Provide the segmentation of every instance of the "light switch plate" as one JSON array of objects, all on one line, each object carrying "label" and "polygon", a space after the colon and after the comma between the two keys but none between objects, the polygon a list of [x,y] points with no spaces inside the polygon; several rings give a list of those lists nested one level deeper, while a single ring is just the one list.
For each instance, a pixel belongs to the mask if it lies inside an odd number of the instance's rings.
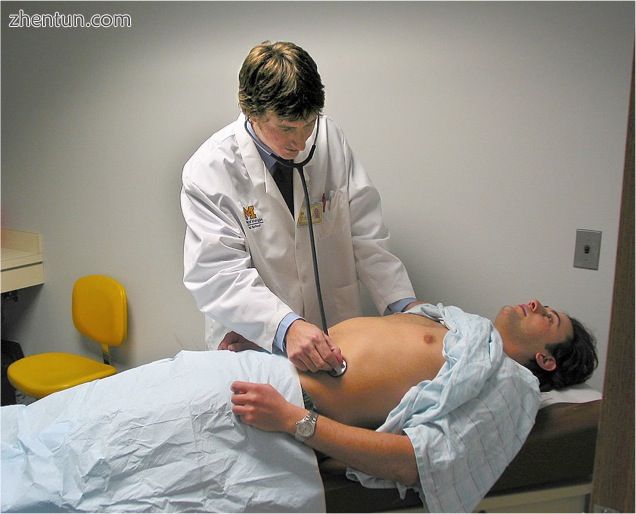
[{"label": "light switch plate", "polygon": [[577,229],[576,238],[574,260],[574,267],[586,269],[598,270],[599,265],[601,238],[603,232],[583,229]]}]

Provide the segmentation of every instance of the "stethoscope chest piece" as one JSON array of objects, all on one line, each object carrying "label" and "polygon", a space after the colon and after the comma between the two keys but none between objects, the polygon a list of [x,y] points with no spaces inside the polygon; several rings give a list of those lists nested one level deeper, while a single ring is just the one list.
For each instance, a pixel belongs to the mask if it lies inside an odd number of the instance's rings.
[{"label": "stethoscope chest piece", "polygon": [[342,366],[339,370],[335,369],[333,369],[327,372],[330,376],[334,377],[338,377],[343,376],[347,369],[347,364],[346,360],[343,360]]}]

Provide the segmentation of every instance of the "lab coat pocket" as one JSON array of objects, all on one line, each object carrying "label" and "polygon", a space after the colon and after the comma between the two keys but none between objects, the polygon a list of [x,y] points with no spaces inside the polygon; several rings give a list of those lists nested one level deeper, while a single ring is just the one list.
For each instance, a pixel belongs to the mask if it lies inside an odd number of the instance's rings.
[{"label": "lab coat pocket", "polygon": [[314,223],[314,231],[318,240],[324,240],[334,235],[339,235],[344,232],[348,231],[349,225],[347,218],[347,208],[346,198],[342,191],[337,190],[329,194],[331,198],[326,200],[324,204],[324,209],[320,223]]}]

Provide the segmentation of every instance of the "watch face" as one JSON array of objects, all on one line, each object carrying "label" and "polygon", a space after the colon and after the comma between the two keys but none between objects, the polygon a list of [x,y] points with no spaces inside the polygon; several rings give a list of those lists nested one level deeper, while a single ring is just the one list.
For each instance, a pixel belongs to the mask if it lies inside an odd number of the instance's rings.
[{"label": "watch face", "polygon": [[309,437],[313,432],[313,424],[309,421],[308,420],[299,424],[298,429],[298,434],[302,437]]},{"label": "watch face", "polygon": [[314,435],[315,429],[317,416],[315,412],[310,411],[301,421],[297,422],[296,427],[295,438],[302,441]]}]

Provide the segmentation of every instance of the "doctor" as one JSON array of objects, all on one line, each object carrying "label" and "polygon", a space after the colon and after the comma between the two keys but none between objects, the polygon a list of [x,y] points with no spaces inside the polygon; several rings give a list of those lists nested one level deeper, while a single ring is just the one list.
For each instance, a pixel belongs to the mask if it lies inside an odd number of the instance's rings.
[{"label": "doctor", "polygon": [[418,303],[404,265],[388,250],[389,233],[382,220],[379,194],[349,147],[340,128],[321,112],[324,105],[324,88],[315,63],[308,53],[293,43],[264,43],[251,49],[239,72],[239,102],[242,112],[238,119],[206,140],[184,166],[181,205],[187,227],[184,246],[184,285],[191,291],[200,310],[206,315],[206,340],[209,347],[239,351],[255,344],[271,352],[284,353],[301,372],[339,369],[343,360],[342,352],[318,326],[320,320],[303,192],[298,171],[280,165],[275,158],[301,162],[308,158],[312,144],[316,144],[315,154],[304,168],[309,193],[322,292],[329,326],[361,314],[358,279],[363,281],[380,313],[400,312]]}]

